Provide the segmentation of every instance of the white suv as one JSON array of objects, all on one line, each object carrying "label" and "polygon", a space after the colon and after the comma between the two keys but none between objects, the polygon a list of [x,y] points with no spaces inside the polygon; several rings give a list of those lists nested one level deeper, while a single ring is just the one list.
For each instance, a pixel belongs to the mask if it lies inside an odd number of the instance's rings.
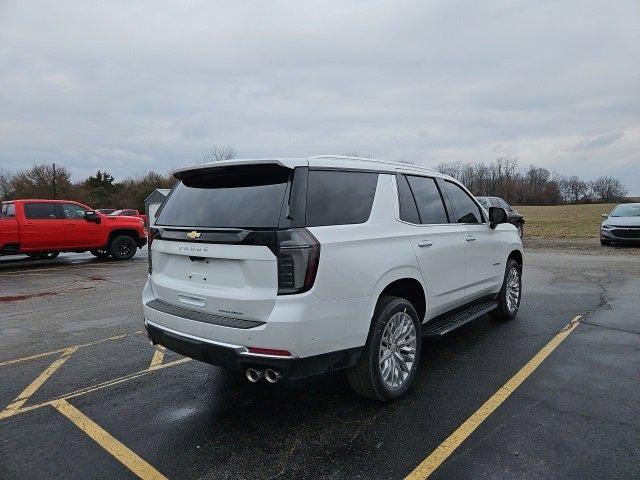
[{"label": "white suv", "polygon": [[420,360],[421,336],[440,336],[486,313],[507,321],[517,314],[521,298],[522,244],[515,227],[507,223],[504,209],[492,207],[487,211],[454,179],[429,169],[368,159],[322,156],[296,159],[233,160],[193,166],[173,173],[179,181],[159,211],[149,239],[149,278],[143,293],[145,325],[152,343],[217,366],[242,369],[250,381],[276,381],[281,377],[292,379],[345,368],[351,385],[360,394],[383,401],[399,397],[409,388]]}]

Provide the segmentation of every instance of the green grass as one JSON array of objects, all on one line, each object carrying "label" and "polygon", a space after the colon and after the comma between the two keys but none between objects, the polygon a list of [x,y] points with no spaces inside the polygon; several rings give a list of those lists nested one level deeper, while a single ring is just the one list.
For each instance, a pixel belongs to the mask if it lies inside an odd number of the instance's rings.
[{"label": "green grass", "polygon": [[598,238],[600,225],[602,221],[601,213],[610,213],[616,204],[590,204],[584,205],[538,206],[519,206],[513,207],[525,217],[525,236],[549,238]]}]

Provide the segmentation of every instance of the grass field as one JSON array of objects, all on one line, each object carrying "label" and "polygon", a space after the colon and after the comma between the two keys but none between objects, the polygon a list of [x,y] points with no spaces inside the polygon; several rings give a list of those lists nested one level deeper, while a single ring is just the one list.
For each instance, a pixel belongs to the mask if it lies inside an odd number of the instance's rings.
[{"label": "grass field", "polygon": [[589,204],[583,205],[537,206],[518,206],[513,208],[525,216],[525,236],[549,238],[599,238],[599,228],[602,221],[601,214],[611,212],[616,204]]}]

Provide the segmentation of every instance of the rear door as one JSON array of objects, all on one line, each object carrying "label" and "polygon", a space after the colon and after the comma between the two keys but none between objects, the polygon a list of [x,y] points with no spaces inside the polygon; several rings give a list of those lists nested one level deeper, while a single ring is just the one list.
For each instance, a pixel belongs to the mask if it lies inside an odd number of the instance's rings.
[{"label": "rear door", "polygon": [[152,288],[157,298],[171,304],[203,311],[211,314],[255,320],[266,320],[273,309],[278,291],[278,265],[275,253],[276,234],[285,203],[289,193],[289,182],[294,170],[276,164],[221,167],[188,172],[182,175],[181,182],[176,186],[158,214],[154,230],[156,237],[151,244]]},{"label": "rear door", "polygon": [[25,202],[23,206],[25,219],[21,229],[21,250],[40,251],[56,250],[64,247],[65,239],[64,220],[58,217],[56,210],[56,204],[52,202]]},{"label": "rear door", "polygon": [[410,241],[417,257],[419,265],[426,283],[430,312],[437,315],[453,308],[463,303],[465,284],[465,245],[462,236],[462,229],[454,223],[450,223],[441,192],[434,178],[410,175],[397,175],[400,211],[400,220],[405,222]]},{"label": "rear door", "polygon": [[482,210],[469,193],[454,182],[444,180],[439,183],[443,185],[454,215],[454,220],[463,232],[466,255],[466,284],[465,295],[468,300],[473,300],[493,292],[497,283],[501,283],[505,266],[501,264],[501,244],[499,240],[500,232],[490,228],[489,223]]}]

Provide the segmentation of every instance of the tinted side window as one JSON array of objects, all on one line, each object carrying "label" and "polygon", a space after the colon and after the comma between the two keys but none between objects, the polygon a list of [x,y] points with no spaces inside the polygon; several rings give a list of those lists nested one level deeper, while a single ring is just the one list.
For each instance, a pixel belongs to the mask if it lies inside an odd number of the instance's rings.
[{"label": "tinted side window", "polygon": [[397,175],[398,192],[400,212],[400,219],[404,221],[416,224],[420,223],[418,212],[414,198],[406,178],[404,175]]},{"label": "tinted side window", "polygon": [[69,219],[83,219],[86,209],[78,205],[65,203],[66,204],[62,204],[63,214],[64,214],[64,218]]},{"label": "tinted side window", "polygon": [[417,204],[421,224],[443,224],[449,222],[441,195],[434,179],[425,177],[413,176],[407,176],[409,183]]},{"label": "tinted side window", "polygon": [[306,222],[306,226],[315,226],[365,223],[367,221],[371,211],[378,179],[378,173],[337,171],[309,170],[308,179]]},{"label": "tinted side window", "polygon": [[55,208],[55,203],[28,203],[24,205],[25,211],[25,215],[27,219],[56,219]]},{"label": "tinted side window", "polygon": [[465,191],[457,185],[447,181],[444,182],[447,194],[455,212],[455,223],[483,223],[483,218],[480,209],[477,205]]}]

